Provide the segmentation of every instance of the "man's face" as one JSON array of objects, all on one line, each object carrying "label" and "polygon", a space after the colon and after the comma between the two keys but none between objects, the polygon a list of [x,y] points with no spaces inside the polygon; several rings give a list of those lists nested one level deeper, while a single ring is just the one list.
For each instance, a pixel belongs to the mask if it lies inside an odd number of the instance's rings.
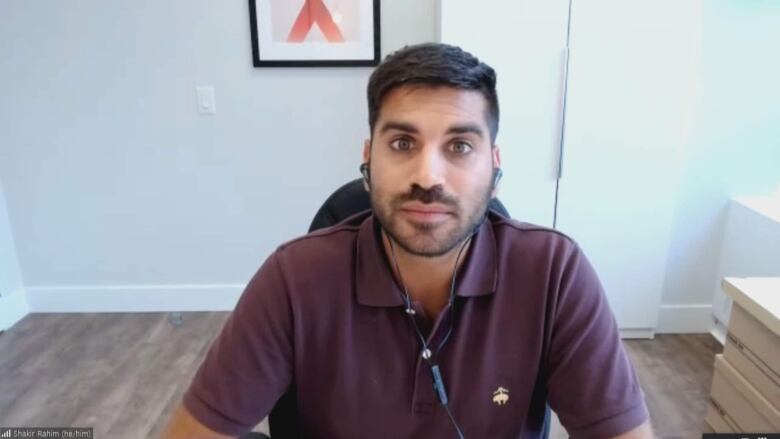
[{"label": "man's face", "polygon": [[433,257],[446,254],[467,238],[482,219],[490,199],[495,194],[492,185],[493,168],[501,166],[498,148],[492,148],[486,117],[487,100],[477,91],[462,90],[451,87],[402,86],[394,89],[384,96],[371,141],[367,140],[364,149],[364,162],[370,162],[370,192],[372,207],[376,217],[389,235],[407,252],[420,256]]}]

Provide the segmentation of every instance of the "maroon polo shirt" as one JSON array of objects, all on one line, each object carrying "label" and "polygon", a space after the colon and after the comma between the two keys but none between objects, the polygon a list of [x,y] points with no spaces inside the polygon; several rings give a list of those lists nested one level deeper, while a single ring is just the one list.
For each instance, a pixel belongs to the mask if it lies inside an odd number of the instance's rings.
[{"label": "maroon polo shirt", "polygon": [[[430,369],[421,356],[421,348],[384,252],[375,218],[366,212],[333,227],[306,235],[280,246],[254,275],[184,396],[184,404],[195,417],[213,430],[233,436],[250,430],[265,417],[294,381],[296,387],[302,430],[306,438],[456,438],[454,430],[434,391]],[[573,437],[606,438],[631,430],[648,418],[642,390],[620,341],[617,326],[595,272],[574,240],[554,230],[510,220],[491,213],[476,235],[457,278],[454,329],[443,349],[436,356],[449,397],[451,410],[466,438],[532,438],[540,435],[546,401]],[[434,348],[448,330],[449,305],[427,326],[420,304],[415,304],[421,326],[429,328],[428,339]]]}]

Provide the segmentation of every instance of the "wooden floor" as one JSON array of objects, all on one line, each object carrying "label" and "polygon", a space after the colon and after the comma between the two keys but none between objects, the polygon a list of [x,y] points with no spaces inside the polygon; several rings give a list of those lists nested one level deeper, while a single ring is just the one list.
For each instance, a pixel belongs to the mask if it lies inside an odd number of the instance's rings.
[{"label": "wooden floor", "polygon": [[[172,325],[167,314],[38,314],[30,315],[0,336],[0,427],[56,426],[95,427],[95,438],[152,438],[158,435],[172,409],[178,404],[182,394],[227,316],[227,313],[185,313],[181,326]],[[665,438],[700,438],[706,402],[712,375],[713,356],[722,349],[710,335],[661,335],[652,340],[633,340],[625,342],[643,386],[657,436]],[[552,437],[565,437],[565,432],[555,427]],[[267,426],[261,425],[257,429],[263,432]]]}]

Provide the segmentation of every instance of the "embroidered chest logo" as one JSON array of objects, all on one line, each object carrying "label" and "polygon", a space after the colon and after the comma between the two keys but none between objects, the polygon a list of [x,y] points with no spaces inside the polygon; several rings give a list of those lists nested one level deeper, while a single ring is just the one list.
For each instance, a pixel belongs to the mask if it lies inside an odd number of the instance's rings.
[{"label": "embroidered chest logo", "polygon": [[509,398],[509,390],[502,387],[497,387],[499,388],[495,391],[493,393],[492,401],[498,405],[505,405]]}]

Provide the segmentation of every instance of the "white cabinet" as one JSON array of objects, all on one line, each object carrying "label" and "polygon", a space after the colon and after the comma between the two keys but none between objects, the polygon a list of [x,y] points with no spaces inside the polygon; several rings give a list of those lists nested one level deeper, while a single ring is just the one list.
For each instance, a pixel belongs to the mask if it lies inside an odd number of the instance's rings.
[{"label": "white cabinet", "polygon": [[632,2],[602,0],[574,3],[572,14],[571,60],[565,149],[558,209],[558,228],[578,240],[599,272],[620,327],[639,330],[655,328],[661,299],[681,162],[682,148],[686,141],[695,89],[695,35],[698,16],[693,5],[660,0]]},{"label": "white cabinet", "polygon": [[497,85],[500,108],[500,122],[497,143],[500,147],[504,174],[500,189],[499,197],[514,217],[541,225],[552,226],[558,158],[558,143],[563,57],[565,44],[568,2],[560,0],[509,0],[478,2],[471,0],[442,0],[440,4],[440,33],[442,42],[460,46],[490,65],[497,71],[498,79]]},{"label": "white cabinet", "polygon": [[[686,5],[668,0],[625,2],[617,0],[574,1],[571,20],[570,57],[565,137],[558,202],[557,228],[577,239],[596,268],[624,336],[651,336],[657,322],[672,224],[681,148],[686,139],[695,88],[696,1]],[[461,45],[497,69],[502,116],[499,141],[504,162],[505,178],[500,196],[515,218],[544,225],[552,225],[559,140],[563,61],[567,30],[568,2],[538,0],[475,2],[444,0],[441,4],[441,41]]]}]

